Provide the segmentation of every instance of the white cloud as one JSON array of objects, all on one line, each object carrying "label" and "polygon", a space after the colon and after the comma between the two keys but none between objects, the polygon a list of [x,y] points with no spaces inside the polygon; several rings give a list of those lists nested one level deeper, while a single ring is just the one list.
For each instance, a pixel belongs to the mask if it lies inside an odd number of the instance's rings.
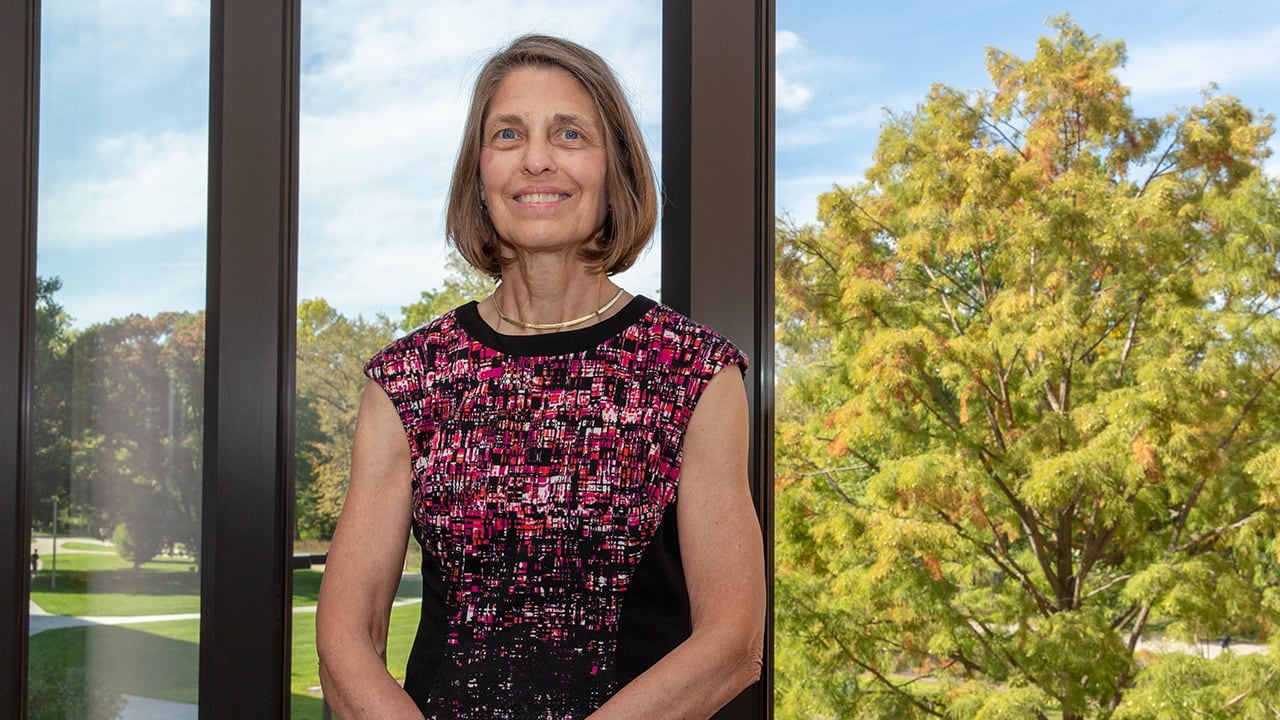
[{"label": "white cloud", "polygon": [[804,110],[812,97],[812,92],[802,84],[790,82],[780,72],[776,72],[776,104],[779,109],[792,112]]},{"label": "white cloud", "polygon": [[775,101],[777,109],[788,112],[797,112],[806,109],[813,95],[811,90],[803,84],[789,79],[782,70],[788,56],[794,56],[803,52],[804,48],[803,41],[797,33],[786,30],[778,30],[775,36],[775,53],[777,68],[775,72]]},{"label": "white cloud", "polygon": [[1152,95],[1169,95],[1200,91],[1211,83],[1217,83],[1226,92],[1234,92],[1231,88],[1253,82],[1273,82],[1280,69],[1280,27],[1258,28],[1247,34],[1152,44],[1134,44],[1129,46],[1127,67],[1120,72],[1121,79],[1132,88],[1135,94]]},{"label": "white cloud", "polygon": [[43,3],[41,22],[45,40],[42,49],[42,86],[51,79],[56,86],[63,80],[58,74],[66,72],[65,82],[85,84],[76,91],[90,96],[99,95],[132,103],[147,99],[146,92],[160,106],[170,101],[162,95],[180,84],[197,87],[207,97],[210,11],[208,0],[130,0],[126,4],[101,0],[72,0]]},{"label": "white cloud", "polygon": [[206,224],[207,186],[207,139],[203,133],[166,132],[155,136],[136,134],[102,138],[94,150],[92,161],[81,166],[82,174],[65,182],[41,183],[48,189],[40,194],[38,222],[40,245],[47,248],[68,248],[136,243],[182,232],[202,232]]},{"label": "white cloud", "polygon": [[775,36],[775,55],[780,56],[788,55],[803,49],[804,45],[802,40],[798,34],[792,31],[786,30],[778,30]]},{"label": "white cloud", "polygon": [[[398,308],[439,283],[444,272],[443,207],[472,81],[482,62],[494,50],[524,32],[544,32],[569,37],[597,51],[611,63],[630,96],[654,155],[660,152],[661,88],[661,3],[612,0],[569,8],[554,0],[476,0],[462,4],[413,0],[309,0],[303,5],[301,102],[300,296],[325,296],[344,314],[398,313]],[[175,242],[203,244],[206,215],[208,0],[138,0],[125,12],[107,12],[104,0],[47,3],[44,21],[40,222],[41,272],[67,278],[64,297],[75,300],[75,316],[89,318],[104,307],[120,313],[199,307],[203,263],[181,277],[185,295],[162,288],[179,280],[163,263],[173,261]],[[659,253],[654,249],[624,276],[630,290],[651,294],[659,290]],[[120,272],[87,272],[85,264],[113,267],[128,262],[131,275],[155,280],[125,283]]]}]

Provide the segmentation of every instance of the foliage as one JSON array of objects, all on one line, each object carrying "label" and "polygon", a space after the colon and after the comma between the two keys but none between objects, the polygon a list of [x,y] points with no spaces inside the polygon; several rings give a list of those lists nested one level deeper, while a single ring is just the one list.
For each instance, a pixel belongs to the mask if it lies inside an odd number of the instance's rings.
[{"label": "foliage", "polygon": [[350,470],[351,445],[361,393],[363,363],[392,339],[395,333],[395,326],[383,316],[371,321],[346,318],[322,299],[300,301],[298,309],[297,362],[297,392],[298,432],[297,455],[298,535],[303,538],[331,536],[345,496]]},{"label": "foliage", "polygon": [[1231,652],[1225,652],[1213,659],[1176,654],[1154,658],[1148,669],[1138,675],[1136,685],[1116,711],[1115,720],[1175,720],[1188,717],[1252,719],[1274,718],[1280,715],[1280,648],[1273,647],[1269,654],[1237,655]]},{"label": "foliage", "polygon": [[[1199,105],[1156,118],[1135,117],[1115,73],[1125,60],[1123,43],[1100,41],[1061,16],[1030,60],[989,50],[990,91],[965,93],[938,85],[914,112],[888,118],[866,180],[821,196],[819,227],[779,226],[779,377],[777,521],[778,687],[781,717],[1046,717],[1052,707],[1065,719],[1110,716],[1154,677],[1136,658],[1138,641],[1154,627],[1184,641],[1207,635],[1276,633],[1280,619],[1280,315],[1280,187],[1259,170],[1273,122],[1210,88]],[[1169,686],[1170,703],[1193,690]]]},{"label": "foliage", "polygon": [[99,526],[95,530],[103,536],[122,522],[128,524],[137,541],[143,525],[158,533],[166,546],[180,545],[198,554],[202,479],[201,458],[203,437],[204,343],[204,314],[165,312],[150,318],[134,315],[97,324],[70,335],[71,381],[65,388],[71,410],[66,431],[71,443],[71,481],[68,488],[74,501],[96,508]]},{"label": "foliage", "polygon": [[469,266],[459,253],[449,255],[445,265],[449,271],[441,288],[421,292],[419,300],[401,308],[402,316],[399,329],[407,333],[450,310],[471,300],[479,300],[491,293],[495,282],[485,274]]},{"label": "foliage", "polygon": [[159,555],[162,548],[163,538],[158,525],[153,519],[135,516],[135,518],[118,524],[113,533],[112,540],[121,558],[132,563],[135,570]]},{"label": "foliage", "polygon": [[[70,510],[69,481],[71,473],[71,443],[68,431],[70,406],[67,389],[70,385],[70,318],[53,296],[62,286],[60,278],[37,278],[35,320],[35,350],[31,413],[33,448],[31,475],[33,497],[43,502],[57,495],[61,517],[59,523],[65,533],[67,525],[64,519]],[[38,504],[33,513],[33,525],[51,530],[50,516]]]}]

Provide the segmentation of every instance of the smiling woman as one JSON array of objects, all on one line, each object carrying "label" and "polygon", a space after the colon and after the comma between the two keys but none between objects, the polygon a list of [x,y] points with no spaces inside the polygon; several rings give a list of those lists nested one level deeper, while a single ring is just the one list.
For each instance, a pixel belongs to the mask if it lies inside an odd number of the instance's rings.
[{"label": "smiling woman", "polygon": [[[472,264],[502,282],[489,297],[453,308],[384,348],[364,367],[368,377],[356,426],[350,485],[330,550],[317,610],[317,647],[325,696],[343,717],[510,718],[708,718],[761,676],[766,612],[763,546],[748,479],[748,412],[743,380],[747,358],[726,338],[647,298],[627,295],[610,280],[648,242],[657,212],[653,172],[631,111],[603,58],[577,44],[546,35],[524,35],[489,59],[478,78],[451,190],[447,233]],[[422,549],[423,610],[402,689],[384,665],[388,620],[410,530]],[[624,221],[608,222],[614,206]]]},{"label": "smiling woman", "polygon": [[[494,284],[482,274],[449,262],[443,221],[453,158],[460,136],[474,137],[478,164],[482,127],[463,128],[468,116],[460,87],[478,69],[477,56],[534,27],[585,40],[608,52],[640,114],[632,132],[655,149],[661,146],[659,125],[662,55],[661,2],[599,2],[566,13],[560,3],[523,2],[494,11],[493,5],[395,1],[351,13],[351,6],[324,0],[308,0],[303,18],[299,285],[298,446],[298,553],[326,550],[347,484],[351,436],[360,395],[360,365],[390,339],[440,312],[489,293]],[[581,205],[587,188],[604,176],[603,163],[592,181],[551,168],[540,180],[512,190],[508,182],[486,179],[483,187],[505,197],[488,201],[495,218],[517,219],[516,210],[537,212],[544,226],[561,222],[567,215],[555,209]],[[564,153],[583,154],[569,146],[586,146],[603,158],[608,140],[595,106],[588,104],[546,112],[538,119],[539,142],[559,156],[550,162],[568,171]],[[497,138],[497,128],[484,129],[485,152],[510,158],[532,127],[521,113],[497,112],[507,120],[508,139]],[[657,295],[660,252],[655,246],[626,276],[633,289]],[[317,695],[313,665],[310,679],[295,676],[293,718],[313,717],[314,707],[301,699]],[[412,639],[414,611],[393,613],[393,649]],[[488,223],[477,174],[465,199],[474,200],[474,221]],[[609,211],[602,185],[594,191],[597,219],[579,233],[591,233]],[[308,640],[311,616],[297,616],[294,644]],[[514,194],[534,201],[530,189],[555,195],[556,201],[515,205]],[[652,214],[635,231],[648,240],[657,220]],[[635,212],[619,203],[611,213],[614,225]],[[392,655],[390,669],[399,677],[404,671],[404,657]],[[629,250],[624,266],[635,266],[644,243]],[[412,559],[404,567],[416,575],[421,563]],[[609,299],[608,295],[589,308],[596,311]],[[314,647],[296,651],[314,656]],[[520,319],[518,304],[510,312]]]},{"label": "smiling woman", "polygon": [[[0,515],[0,716],[27,717],[27,656],[48,658],[28,636],[30,529],[57,514],[61,537],[68,529],[67,503],[42,505],[40,462],[61,456],[35,452],[51,413],[40,398],[42,352],[70,347],[35,339],[70,336],[66,309],[78,323],[112,325],[83,335],[127,359],[182,371],[173,380],[142,372],[135,378],[164,403],[137,414],[111,412],[118,423],[146,420],[165,453],[91,442],[94,434],[74,435],[100,461],[173,464],[204,447],[200,572],[202,620],[166,637],[186,643],[199,636],[199,712],[220,717],[289,716],[289,549],[296,409],[298,519],[323,520],[327,486],[343,487],[342,454],[316,434],[342,413],[317,418],[293,394],[295,279],[311,301],[296,310],[327,343],[311,345],[315,386],[352,375],[334,360],[382,329],[375,313],[397,307],[449,279],[438,222],[457,130],[440,128],[462,117],[457,89],[481,53],[529,29],[568,35],[603,50],[618,67],[655,149],[662,145],[672,168],[663,181],[671,201],[664,229],[663,297],[733,330],[756,358],[766,358],[758,275],[750,270],[772,225],[759,215],[768,192],[767,130],[768,2],[706,0],[697,18],[684,2],[603,2],[568,8],[560,2],[455,3],[390,0],[375,7],[323,0],[271,3],[215,2],[134,3],[155,32],[129,32],[132,13],[91,2],[20,0],[0,6],[0,256]],[[202,220],[174,222],[173,207],[208,208],[206,242],[194,246],[196,287],[208,275],[208,361],[185,311],[198,312],[202,301],[173,301],[161,288],[186,284],[184,266],[147,264],[188,246],[174,238],[142,255],[95,255],[93,242],[162,230],[199,228]],[[68,239],[63,287],[36,275],[36,167],[45,230]],[[35,118],[79,124],[131,111],[146,117],[120,132],[121,142],[70,141],[52,124],[37,129]],[[83,208],[58,196],[58,154],[68,142],[76,160],[109,155],[114,168],[73,174],[85,191]],[[89,67],[61,73],[55,31],[69,15],[83,15],[107,28],[101,45],[80,25],[69,33]],[[119,673],[98,675],[104,681],[145,673],[149,665],[129,661],[138,643],[112,646],[108,637],[150,634],[131,630],[95,639]],[[203,441],[168,443],[185,427],[183,392],[208,388]],[[627,287],[657,296],[657,252],[640,258]],[[308,646],[295,656],[298,715],[315,651]],[[195,95],[194,124],[155,111]],[[71,364],[76,378],[91,382],[113,380],[97,363]],[[767,361],[750,375],[752,396],[767,407]],[[659,78],[669,90],[660,105],[671,134],[660,143],[655,134]],[[172,201],[204,178],[210,178],[206,203]],[[699,206],[698,227],[709,229],[695,248],[689,241],[691,199]],[[204,117],[210,122],[208,175],[195,166],[206,144],[199,139]],[[58,76],[89,78],[87,89],[59,88]],[[100,223],[70,221],[65,212],[99,212]],[[150,691],[172,674],[154,673],[133,692]],[[170,75],[182,76],[157,94],[139,91]],[[120,540],[134,555],[149,539],[131,534]],[[456,280],[440,292],[458,298],[471,280]],[[72,297],[88,277],[104,291]],[[53,263],[57,244],[51,235],[39,262]],[[52,587],[52,547],[39,554]],[[323,522],[299,523],[299,531],[324,535]],[[104,49],[123,39],[126,64]],[[104,322],[132,310],[139,316],[117,326]],[[177,32],[174,19],[199,20],[195,28]],[[153,195],[156,206],[135,202],[141,189]],[[64,99],[76,108],[70,116],[55,110]],[[108,192],[115,202],[105,204],[87,191]],[[36,164],[38,134],[49,144]],[[90,420],[75,415],[71,426],[85,430]],[[300,143],[302,210],[297,213]],[[173,663],[169,668],[186,674],[194,663]],[[767,690],[746,699],[758,710]],[[59,477],[84,477],[82,464]],[[99,93],[113,104],[94,110]],[[723,125],[724,111],[744,122]]]}]

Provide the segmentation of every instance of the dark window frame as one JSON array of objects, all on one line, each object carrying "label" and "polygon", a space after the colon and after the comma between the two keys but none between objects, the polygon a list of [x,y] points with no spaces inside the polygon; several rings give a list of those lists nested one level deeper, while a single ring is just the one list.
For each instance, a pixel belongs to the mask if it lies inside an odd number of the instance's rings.
[{"label": "dark window frame", "polygon": [[39,0],[5,0],[0,6],[0,347],[5,350],[0,362],[0,606],[0,716],[25,718],[28,648],[30,492],[27,471],[31,460],[30,407],[34,339],[36,183],[38,119]]},{"label": "dark window frame", "polygon": [[[287,716],[290,688],[293,389],[296,288],[299,30],[301,0],[212,0],[209,196],[209,265],[200,691],[201,717]],[[752,411],[752,479],[772,580],[773,335],[773,80],[774,0],[663,0],[663,182],[668,202],[663,218],[663,301],[724,332],[751,355],[748,390]],[[0,594],[0,715],[25,718],[28,636],[30,488],[26,472],[31,451],[29,405],[34,337],[36,162],[38,121],[39,0],[5,0],[0,6],[0,345]],[[772,717],[772,632],[766,635],[765,678],[717,716],[725,719]],[[748,118],[752,123],[723,123],[725,118]]]}]

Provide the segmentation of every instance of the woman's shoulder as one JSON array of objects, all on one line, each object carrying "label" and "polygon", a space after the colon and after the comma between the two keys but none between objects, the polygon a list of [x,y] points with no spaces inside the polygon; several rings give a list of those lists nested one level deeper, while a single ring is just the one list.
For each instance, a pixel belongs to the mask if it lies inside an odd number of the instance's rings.
[{"label": "woman's shoulder", "polygon": [[683,357],[696,364],[708,364],[716,369],[733,364],[741,365],[745,372],[748,357],[728,338],[713,328],[695,320],[675,309],[661,303],[655,303],[645,317],[645,322],[655,340],[671,347],[673,358]]},{"label": "woman's shoulder", "polygon": [[390,342],[375,354],[366,364],[366,374],[372,368],[380,366],[411,364],[420,364],[437,351],[456,345],[462,332],[459,327],[458,315],[470,306],[476,305],[472,301],[449,311],[431,320]]}]

